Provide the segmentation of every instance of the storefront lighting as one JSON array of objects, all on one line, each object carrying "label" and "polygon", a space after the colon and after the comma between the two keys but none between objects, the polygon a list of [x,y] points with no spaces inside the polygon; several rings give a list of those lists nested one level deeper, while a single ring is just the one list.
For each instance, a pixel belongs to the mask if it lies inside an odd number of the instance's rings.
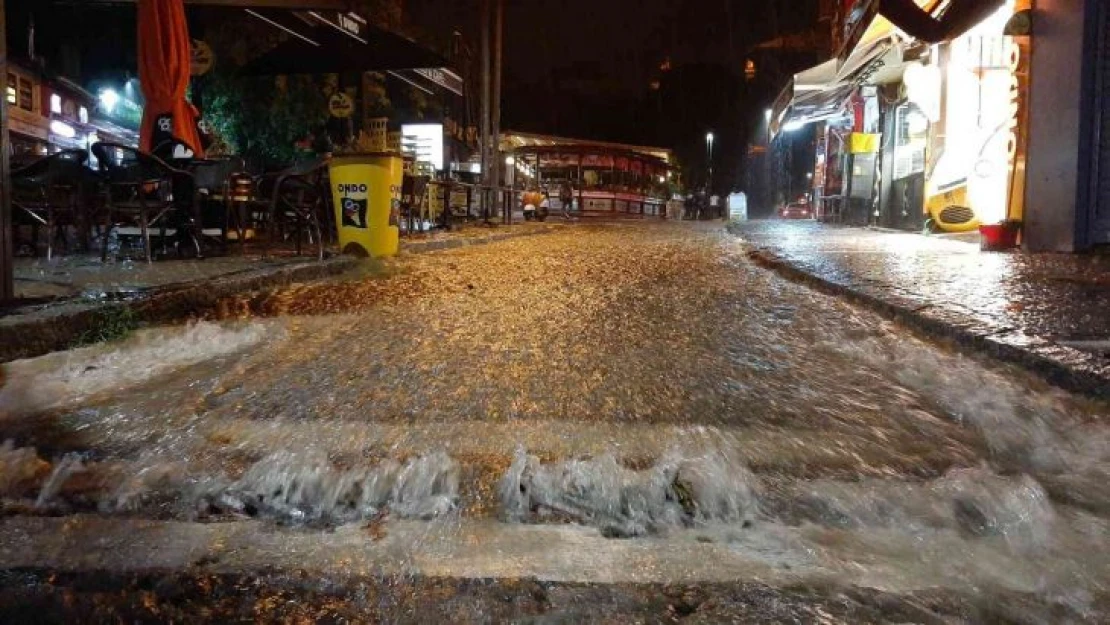
[{"label": "storefront lighting", "polygon": [[114,90],[109,88],[101,91],[99,95],[100,104],[104,107],[105,112],[112,113],[120,100],[119,94]]},{"label": "storefront lighting", "polygon": [[62,101],[60,95],[56,94],[51,94],[50,99],[50,109],[52,113],[58,114],[62,114]]},{"label": "storefront lighting", "polygon": [[806,125],[804,121],[792,120],[781,125],[784,132],[791,132],[796,131],[802,128]]},{"label": "storefront lighting", "polygon": [[85,106],[81,106],[79,109],[78,119],[81,124],[87,124],[89,120],[88,110]]},{"label": "storefront lighting", "polygon": [[505,164],[509,166],[511,166],[515,165],[515,158],[512,156],[507,156],[505,160]]},{"label": "storefront lighting", "polygon": [[765,119],[768,123],[769,122],[772,116],[772,109],[769,108],[765,110]]},{"label": "storefront lighting", "polygon": [[55,120],[50,123],[50,129],[52,133],[65,138],[72,138],[76,136],[76,132],[73,127],[63,122]]}]

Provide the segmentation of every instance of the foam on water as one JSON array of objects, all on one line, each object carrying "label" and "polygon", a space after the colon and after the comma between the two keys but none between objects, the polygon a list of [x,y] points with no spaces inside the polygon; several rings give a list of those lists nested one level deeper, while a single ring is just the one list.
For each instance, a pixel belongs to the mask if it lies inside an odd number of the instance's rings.
[{"label": "foam on water", "polygon": [[134,386],[190,365],[233,354],[247,348],[284,335],[277,324],[252,323],[233,325],[200,322],[181,327],[141,330],[122,342],[96,345],[13,362],[6,364],[7,382],[0,390],[0,417],[10,417],[75,405],[93,396]]},{"label": "foam on water", "polygon": [[229,484],[212,483],[204,487],[208,492],[204,498],[215,509],[237,513],[262,516],[293,522],[347,523],[365,519],[387,512],[401,518],[430,519],[449,513],[456,508],[459,494],[459,464],[443,452],[412,458],[404,462],[385,460],[375,465],[346,468],[336,467],[320,454],[281,451],[259,461],[249,468],[241,478]]},{"label": "foam on water", "polygon": [[513,463],[501,481],[499,488],[504,515],[512,521],[541,520],[547,515],[556,515],[599,527],[608,534],[616,536],[637,536],[697,523],[716,522],[742,523],[756,514],[755,479],[743,464],[718,449],[696,456],[683,456],[673,452],[643,471],[623,467],[614,455],[607,454],[595,459],[575,459],[545,465],[521,448],[515,452]]}]

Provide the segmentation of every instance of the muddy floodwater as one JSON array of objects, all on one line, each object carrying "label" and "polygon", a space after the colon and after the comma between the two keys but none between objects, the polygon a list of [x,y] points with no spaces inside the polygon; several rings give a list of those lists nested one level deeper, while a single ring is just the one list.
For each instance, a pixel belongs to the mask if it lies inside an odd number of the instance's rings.
[{"label": "muddy floodwater", "polygon": [[750,264],[741,242],[716,225],[646,224],[571,225],[554,233],[392,260],[339,278],[229,299],[189,324],[145,329],[121,341],[9,364],[0,402],[0,615],[66,620],[82,613],[106,620],[269,620],[521,622],[951,622],[1096,623],[1110,619],[1110,436],[1108,404],[1063,393],[1026,374],[925,341],[876,316]]}]

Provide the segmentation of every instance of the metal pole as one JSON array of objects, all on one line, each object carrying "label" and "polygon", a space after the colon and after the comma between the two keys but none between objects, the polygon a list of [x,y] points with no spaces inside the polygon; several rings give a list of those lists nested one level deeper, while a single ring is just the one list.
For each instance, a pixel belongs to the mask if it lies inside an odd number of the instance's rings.
[{"label": "metal pole", "polygon": [[491,176],[490,141],[490,10],[490,0],[482,0],[481,5],[481,114],[480,127],[481,173],[479,187],[479,198],[480,208],[483,220],[488,222],[490,217],[489,204],[490,200],[489,189]]},{"label": "metal pole", "polygon": [[[491,148],[495,167],[494,171],[499,172],[501,167],[500,146],[502,77],[504,0],[496,0],[495,9],[493,43],[493,63],[492,116],[491,121],[492,129]],[[497,214],[500,209],[501,197],[498,193],[494,198],[493,214]],[[494,179],[494,185],[499,188],[501,184],[500,175]],[[512,210],[511,204],[505,208],[507,213]]]},{"label": "metal pole", "polygon": [[[0,303],[14,300],[13,234],[12,230],[13,224],[10,188],[10,153],[8,105],[6,92],[0,99]],[[4,77],[5,87],[7,73],[6,18],[5,1],[0,0],[0,77]]]}]

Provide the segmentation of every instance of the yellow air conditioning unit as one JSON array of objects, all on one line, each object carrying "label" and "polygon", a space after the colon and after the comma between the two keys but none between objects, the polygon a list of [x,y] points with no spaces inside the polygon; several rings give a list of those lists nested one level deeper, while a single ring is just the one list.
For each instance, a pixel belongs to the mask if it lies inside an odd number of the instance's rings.
[{"label": "yellow air conditioning unit", "polygon": [[926,210],[933,224],[935,229],[947,232],[965,232],[977,230],[981,222],[968,200],[967,183],[966,177],[937,189],[926,199]]}]

